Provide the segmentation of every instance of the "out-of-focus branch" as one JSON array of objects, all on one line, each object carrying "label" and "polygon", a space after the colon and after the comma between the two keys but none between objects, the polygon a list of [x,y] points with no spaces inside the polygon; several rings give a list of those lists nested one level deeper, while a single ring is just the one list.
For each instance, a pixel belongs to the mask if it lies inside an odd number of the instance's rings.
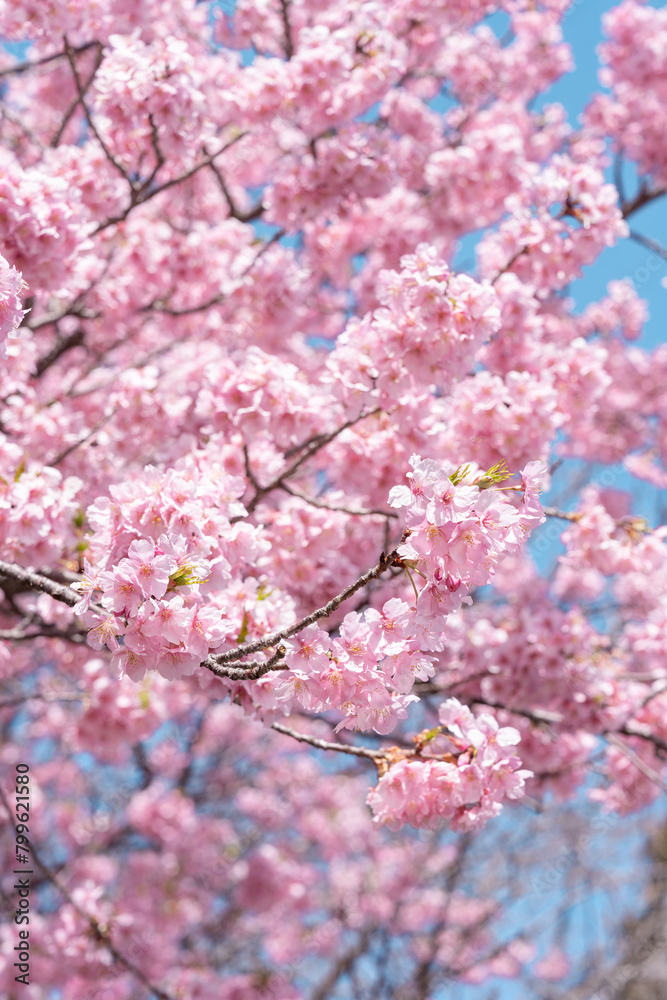
[{"label": "out-of-focus branch", "polygon": [[98,46],[98,51],[94,66],[88,78],[79,89],[77,85],[77,96],[65,113],[57,131],[50,142],[50,146],[53,148],[57,147],[63,135],[66,128],[79,105],[83,103],[85,96],[93,82],[100,66],[103,60],[103,48],[100,42],[91,43]]},{"label": "out-of-focus branch", "polygon": [[641,184],[636,195],[632,198],[623,200],[621,204],[622,216],[626,219],[632,214],[653,201],[663,196],[667,192],[662,188],[651,188],[645,179]]},{"label": "out-of-focus branch", "polygon": [[66,36],[64,36],[65,53],[71,68],[78,96],[78,99],[90,128],[108,160],[127,182],[131,190],[134,190],[135,186],[124,167],[113,155],[100,135],[90,112],[85,102],[85,89],[79,75],[74,57],[74,49],[70,46]]},{"label": "out-of-focus branch", "polygon": [[648,249],[665,260],[667,260],[667,249],[658,242],[631,229],[630,232],[630,238]]},{"label": "out-of-focus branch", "polygon": [[79,328],[66,337],[59,337],[54,346],[47,354],[37,361],[35,368],[36,377],[39,377],[61,357],[68,351],[83,344],[85,336],[83,328]]},{"label": "out-of-focus branch", "polygon": [[[36,60],[29,60],[0,70],[0,78],[9,75],[23,73],[57,60],[68,56],[65,50],[41,58]],[[99,45],[99,41],[92,41],[70,49],[75,55],[90,49]]]},{"label": "out-of-focus branch", "polygon": [[346,513],[355,516],[369,516],[374,515],[389,518],[398,518],[398,514],[393,511],[387,511],[380,509],[374,509],[354,508],[338,505],[328,504],[319,499],[309,497],[292,487],[283,482],[278,488],[314,507],[332,511]]},{"label": "out-of-focus branch", "polygon": [[289,10],[290,0],[280,0],[281,14],[283,26],[285,55],[288,61],[293,57],[294,49],[290,22],[289,19]]},{"label": "out-of-focus branch", "polygon": [[270,482],[264,486],[260,486],[250,470],[247,449],[244,449],[246,462],[246,474],[256,492],[254,496],[245,506],[248,514],[252,513],[260,501],[269,493],[278,488],[297,471],[299,467],[303,464],[318,451],[333,440],[341,433],[367,417],[372,416],[380,412],[380,408],[376,408],[367,412],[363,411],[358,416],[347,421],[331,432],[312,439],[311,443],[304,447],[297,449],[300,453],[291,464]]}]

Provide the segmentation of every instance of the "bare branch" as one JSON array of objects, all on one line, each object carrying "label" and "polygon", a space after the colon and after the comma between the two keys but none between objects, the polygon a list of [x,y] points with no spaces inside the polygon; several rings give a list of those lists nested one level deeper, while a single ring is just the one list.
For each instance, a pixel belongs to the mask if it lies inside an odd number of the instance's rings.
[{"label": "bare branch", "polygon": [[[62,51],[31,61],[26,61],[4,69],[0,70],[0,78],[6,76],[14,74],[19,74],[47,64],[67,56],[67,51]],[[100,44],[98,41],[92,41],[71,49],[74,54],[78,54]]]},{"label": "bare branch", "polygon": [[309,497],[283,482],[278,488],[314,507],[333,511],[346,513],[355,516],[368,516],[375,515],[390,518],[398,518],[399,515],[395,512],[376,509],[350,508],[345,506],[339,506],[326,503],[318,499]]},{"label": "bare branch", "polygon": [[211,656],[201,664],[217,676],[236,681],[254,680],[272,671],[288,669],[286,665],[280,662],[284,657],[286,650],[284,646],[279,646],[275,654],[265,661],[248,661],[237,667],[231,667],[219,666],[213,662]]},{"label": "bare branch", "polygon": [[147,190],[145,181],[136,186],[132,184],[132,195],[130,203],[122,213],[108,218],[99,224],[90,235],[94,236],[105,229],[124,221],[136,206],[145,203],[161,193],[189,179],[203,168],[209,166],[211,162],[246,135],[246,132],[241,132],[221,146],[218,150],[176,177],[169,180],[152,190]]},{"label": "bare branch", "polygon": [[55,467],[77,449],[91,439],[97,432],[102,427],[113,417],[116,411],[115,410],[110,413],[105,415],[98,420],[82,438],[74,442],[66,448],[48,463],[50,466]]},{"label": "bare branch", "polygon": [[340,433],[366,418],[382,411],[377,407],[369,412],[362,411],[358,416],[347,421],[328,434],[320,435],[313,439],[309,445],[298,449],[301,453],[286,469],[265,486],[255,485],[256,481],[248,474],[251,484],[255,486],[256,490],[255,496],[245,506],[248,514],[252,513],[263,498],[275,489],[281,487],[284,481],[292,476],[296,470],[318,451],[337,437]]},{"label": "bare branch", "polygon": [[653,190],[644,179],[634,198],[622,202],[621,207],[623,218],[627,219],[632,214],[651,202],[661,197],[666,193],[665,189],[659,188]]},{"label": "bare branch", "polygon": [[228,207],[230,216],[244,223],[253,221],[261,216],[264,211],[264,207],[261,201],[252,209],[248,213],[243,213],[239,211],[232,198],[222,174],[218,167],[214,163],[210,163],[210,167],[218,183]]},{"label": "bare branch", "polygon": [[514,253],[514,254],[505,265],[494,277],[491,281],[492,286],[496,283],[503,274],[507,273],[518,259],[529,252],[531,248],[529,245],[524,245],[521,249]]},{"label": "bare branch", "polygon": [[624,741],[614,733],[606,733],[606,740],[621,751],[648,779],[661,788],[662,791],[667,792],[667,784],[660,774],[643,761],[635,751],[628,747]]},{"label": "bare branch", "polygon": [[345,744],[328,742],[324,740],[301,733],[279,723],[273,723],[272,727],[275,731],[288,736],[300,742],[303,742],[320,749],[327,750],[332,750],[356,756],[363,757],[375,760],[383,760],[387,757],[384,750],[374,750],[370,748],[353,746]]},{"label": "bare branch", "polygon": [[99,68],[103,60],[103,48],[99,41],[91,44],[98,45],[98,52],[92,72],[81,88],[77,88],[77,96],[65,113],[57,131],[50,142],[50,146],[53,148],[57,147],[62,137],[65,130],[77,108],[82,103],[85,96],[93,82]]},{"label": "bare branch", "polygon": [[79,328],[65,338],[59,337],[54,346],[47,354],[37,361],[35,368],[35,374],[38,378],[61,357],[68,351],[83,344],[85,335],[82,328]]},{"label": "bare branch", "polygon": [[581,513],[573,512],[566,512],[554,507],[543,507],[542,509],[545,516],[562,519],[574,522],[581,520]]},{"label": "bare branch", "polygon": [[112,154],[101,137],[94,122],[91,114],[85,102],[85,92],[84,87],[79,76],[74,57],[74,51],[70,45],[65,35],[64,38],[65,52],[72,71],[79,100],[89,126],[94,135],[101,147],[107,159],[122,176],[133,191],[134,186],[124,167],[120,163]]},{"label": "bare branch", "polygon": [[[15,581],[23,585],[26,589],[43,592],[57,600],[73,607],[81,601],[81,595],[69,587],[56,582],[48,577],[38,573],[27,570],[15,564],[0,561],[0,580],[5,579]],[[108,615],[108,611],[100,605],[91,603],[91,609],[103,615]]]},{"label": "bare branch", "polygon": [[290,0],[280,0],[281,13],[283,25],[284,39],[284,46],[286,57],[288,61],[293,57],[294,51],[291,29],[289,18],[289,4]]},{"label": "bare branch", "polygon": [[642,245],[660,257],[664,260],[667,260],[667,249],[658,242],[631,229],[629,234],[631,239]]}]

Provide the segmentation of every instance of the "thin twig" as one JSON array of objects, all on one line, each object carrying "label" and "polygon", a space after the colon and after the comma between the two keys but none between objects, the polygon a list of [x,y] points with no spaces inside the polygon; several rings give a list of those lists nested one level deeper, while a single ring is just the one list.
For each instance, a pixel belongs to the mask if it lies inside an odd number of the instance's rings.
[{"label": "thin twig", "polygon": [[381,759],[385,759],[386,755],[385,751],[330,742],[305,734],[296,731],[279,723],[273,723],[272,728],[276,731],[282,734],[320,749],[327,750],[332,750],[360,757],[363,757],[375,760]]},{"label": "thin twig", "polygon": [[542,509],[545,516],[562,519],[574,522],[581,520],[581,513],[575,512],[566,512],[554,507],[543,507]]},{"label": "thin twig", "polygon": [[98,52],[93,69],[89,77],[78,92],[76,97],[64,115],[57,131],[50,142],[50,146],[53,148],[57,147],[69,122],[74,114],[78,106],[82,103],[85,96],[93,82],[103,60],[104,55],[101,43],[95,42],[98,47]]},{"label": "thin twig", "polygon": [[200,170],[207,166],[216,158],[245,136],[247,132],[240,132],[222,146],[215,152],[176,177],[165,182],[152,190],[147,190],[144,181],[137,186],[132,184],[132,196],[129,205],[119,214],[108,218],[99,224],[89,236],[94,236],[108,227],[123,222],[135,207],[145,203],[165,191],[188,180]]},{"label": "thin twig", "polygon": [[57,455],[55,458],[48,463],[50,466],[55,467],[77,449],[91,439],[114,415],[116,411],[115,410],[110,413],[105,415],[98,420],[82,438],[74,442]]},{"label": "thin twig", "polygon": [[264,207],[261,201],[252,209],[245,213],[240,212],[234,202],[221,172],[215,164],[211,162],[210,167],[218,183],[228,207],[230,216],[231,217],[245,223],[253,221],[260,217],[264,211]]},{"label": "thin twig", "polygon": [[134,190],[134,185],[123,166],[112,154],[101,137],[90,112],[85,102],[85,91],[77,70],[76,63],[74,57],[74,49],[70,46],[66,36],[64,36],[65,53],[71,68],[74,79],[77,92],[81,106],[89,126],[108,160],[121,175],[128,184],[133,192]]},{"label": "thin twig", "polygon": [[659,774],[647,764],[629,747],[614,733],[606,733],[606,740],[621,751],[647,778],[659,787],[665,792],[667,792],[667,784]]},{"label": "thin twig", "polygon": [[629,233],[631,239],[632,239],[662,258],[663,260],[667,260],[667,249],[658,242],[631,229]]},{"label": "thin twig", "polygon": [[255,495],[245,506],[248,514],[252,513],[258,504],[266,495],[282,485],[283,481],[290,478],[297,470],[303,464],[318,451],[333,440],[344,431],[366,418],[381,412],[380,407],[367,412],[362,411],[357,417],[350,419],[328,434],[321,435],[314,439],[311,444],[299,450],[301,452],[288,467],[279,474],[266,486],[256,485],[256,480],[250,479],[256,491]]},{"label": "thin twig", "polygon": [[328,504],[318,499],[309,497],[292,487],[283,482],[278,488],[314,507],[332,511],[345,513],[355,516],[369,516],[373,515],[380,516],[387,518],[398,518],[399,515],[395,512],[378,509],[353,508]]},{"label": "thin twig", "polygon": [[[22,73],[65,57],[67,55],[66,51],[61,51],[41,58],[36,60],[28,61],[0,70],[0,78],[8,75]],[[74,54],[78,54],[100,44],[98,41],[92,41],[71,49]]]}]

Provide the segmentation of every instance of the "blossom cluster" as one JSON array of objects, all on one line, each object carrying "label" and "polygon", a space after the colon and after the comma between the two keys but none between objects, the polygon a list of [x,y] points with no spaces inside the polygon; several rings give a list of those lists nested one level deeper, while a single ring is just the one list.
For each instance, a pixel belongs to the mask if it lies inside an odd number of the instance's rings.
[{"label": "blossom cluster", "polygon": [[581,275],[581,268],[594,260],[605,247],[614,245],[618,239],[628,235],[628,225],[623,219],[615,186],[605,182],[604,175],[596,166],[577,162],[565,155],[556,155],[544,169],[528,168],[521,191],[508,197],[505,204],[510,216],[501,223],[497,232],[484,237],[478,248],[478,257],[483,276],[490,278],[510,269],[544,296],[548,291],[562,288]]},{"label": "blossom cluster", "polygon": [[27,290],[27,286],[22,277],[21,273],[7,262],[4,257],[0,256],[0,356],[5,357],[6,353],[5,342],[8,337],[15,335],[17,330],[23,319],[25,311],[22,307],[21,295]]},{"label": "blossom cluster", "polygon": [[399,549],[399,554],[407,566],[415,569],[426,581],[417,599],[417,610],[421,620],[429,623],[469,602],[468,592],[471,588],[485,585],[492,580],[495,566],[503,555],[516,552],[535,526],[544,521],[539,495],[548,472],[545,463],[531,462],[522,470],[522,500],[517,507],[495,485],[506,476],[498,470],[444,469],[432,459],[422,459],[416,455],[411,460],[410,485],[396,487],[391,491],[389,502],[394,507],[407,507],[406,515],[409,537]]},{"label": "blossom cluster", "polygon": [[441,704],[439,711],[440,728],[429,734],[429,740],[438,737],[438,744],[448,744],[451,749],[439,754],[440,759],[404,758],[390,765],[367,798],[376,822],[397,829],[407,823],[417,827],[436,827],[445,819],[453,829],[463,831],[478,830],[501,811],[503,798],[517,799],[523,796],[525,782],[533,773],[521,767],[521,760],[509,749],[520,742],[521,734],[513,727],[500,727],[494,717],[485,713],[475,717],[469,708],[453,697]]},{"label": "blossom cluster", "polygon": [[352,320],[338,339],[327,363],[335,379],[349,396],[363,392],[377,394],[378,399],[386,406],[414,389],[436,385],[446,390],[471,368],[477,351],[490,336],[498,331],[500,323],[499,309],[493,288],[462,274],[452,274],[433,246],[421,243],[413,254],[402,256],[400,272],[386,270],[380,274],[378,293],[381,307],[359,320]]},{"label": "blossom cluster", "polygon": [[636,162],[640,173],[654,177],[656,185],[663,186],[667,183],[667,170],[665,166],[667,151],[665,136],[667,128],[667,72],[663,53],[667,42],[667,13],[664,9],[626,1],[604,15],[603,22],[608,38],[601,47],[600,54],[606,65],[600,75],[603,84],[612,94],[596,94],[585,112],[585,124],[596,134],[613,136],[617,150]]},{"label": "blossom cluster", "polygon": [[64,476],[59,469],[37,463],[18,445],[10,441],[5,434],[0,433],[0,558],[8,561],[19,560],[25,565],[37,567],[59,559],[63,553],[76,544],[76,520],[80,512],[78,496],[84,483],[76,476]]},{"label": "blossom cluster", "polygon": [[[225,615],[225,607],[206,597],[211,591],[218,592],[233,578],[249,568],[268,548],[259,531],[244,523],[231,526],[230,519],[244,513],[237,497],[243,493],[243,482],[208,464],[204,472],[192,461],[165,473],[149,468],[143,477],[110,488],[110,498],[100,498],[86,511],[93,533],[84,581],[76,586],[84,595],[74,611],[89,616],[89,641],[93,648],[110,647],[114,665],[137,681],[151,668],[168,678],[191,674],[207,654],[240,626]],[[88,608],[97,592],[101,592],[98,603],[109,612],[105,617]]]}]

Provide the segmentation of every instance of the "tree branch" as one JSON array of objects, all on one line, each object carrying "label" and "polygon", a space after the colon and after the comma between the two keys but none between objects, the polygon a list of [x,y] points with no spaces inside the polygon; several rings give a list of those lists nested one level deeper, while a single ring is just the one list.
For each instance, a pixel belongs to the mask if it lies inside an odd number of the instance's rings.
[{"label": "tree branch", "polygon": [[662,791],[667,792],[667,783],[663,780],[662,776],[647,764],[629,747],[614,733],[606,733],[606,740],[621,751],[648,779],[661,788]]},{"label": "tree branch", "polygon": [[283,481],[289,478],[296,472],[298,468],[323,447],[332,441],[344,431],[367,417],[374,415],[382,411],[378,407],[368,412],[363,412],[356,417],[349,420],[328,434],[319,435],[311,440],[310,444],[297,449],[301,454],[288,467],[265,486],[260,486],[251,472],[248,464],[246,464],[246,472],[251,483],[256,491],[255,496],[245,505],[247,513],[251,514],[262,499],[276,488],[282,488]]},{"label": "tree branch", "polygon": [[376,509],[351,508],[343,506],[338,506],[326,503],[318,499],[309,497],[283,482],[278,488],[314,507],[327,510],[346,513],[355,516],[365,516],[376,515],[388,518],[398,518],[399,515],[395,512]]},{"label": "tree branch", "polygon": [[[4,69],[0,70],[0,78],[9,75],[22,73],[68,56],[66,51],[62,51],[31,61],[26,61]],[[71,49],[74,54],[78,54],[91,48],[101,44],[96,40]]]},{"label": "tree branch", "polygon": [[664,260],[667,260],[667,250],[658,242],[631,229],[630,232],[630,238],[647,248]]},{"label": "tree branch", "polygon": [[362,747],[357,747],[345,744],[329,742],[306,734],[301,733],[279,723],[273,723],[271,728],[280,733],[288,736],[300,742],[303,742],[319,749],[336,751],[356,756],[377,760],[386,758],[386,753],[382,750],[374,750],[370,748]]},{"label": "tree branch", "polygon": [[64,36],[65,53],[71,68],[74,79],[79,101],[89,126],[108,160],[121,175],[128,184],[131,190],[134,191],[134,185],[123,166],[116,159],[106,145],[104,141],[101,137],[93,120],[92,116],[85,102],[85,91],[78,73],[74,57],[74,51],[70,46],[66,36]]},{"label": "tree branch", "polygon": [[[337,596],[322,607],[287,628],[258,640],[245,644],[221,654],[210,655],[204,663],[207,667],[210,662],[216,665],[223,665],[241,659],[245,656],[278,644],[283,640],[299,632],[311,624],[332,614],[350,596],[391,567],[399,556],[396,549],[388,555],[382,553],[376,566],[369,570],[347,587]],[[407,530],[401,538],[401,544],[407,536]]]},{"label": "tree branch", "polygon": [[83,344],[85,335],[82,328],[79,328],[65,338],[59,337],[54,346],[47,354],[37,361],[35,368],[35,376],[38,378],[61,357],[68,351]]},{"label": "tree branch", "polygon": [[543,507],[542,509],[545,516],[562,519],[574,522],[581,520],[581,513],[573,512],[566,512],[554,507]]},{"label": "tree branch", "polygon": [[291,60],[294,54],[294,50],[291,30],[291,26],[289,20],[289,4],[290,0],[280,0],[281,13],[283,26],[284,38],[284,47],[287,61]]},{"label": "tree branch", "polygon": [[[0,581],[3,578],[16,581],[24,585],[27,590],[32,590],[46,593],[55,599],[73,607],[81,601],[81,595],[69,587],[56,582],[44,575],[27,570],[15,564],[0,561]],[[109,615],[108,611],[100,605],[91,603],[91,609],[105,616]]]},{"label": "tree branch", "polygon": [[98,46],[98,52],[93,69],[89,77],[81,88],[77,87],[77,96],[65,113],[57,131],[50,142],[50,146],[53,148],[57,147],[68,124],[75,112],[77,107],[82,104],[85,96],[93,82],[99,68],[103,60],[103,48],[100,42],[91,43]]},{"label": "tree branch", "polygon": [[622,201],[621,208],[623,218],[627,219],[632,214],[649,203],[661,197],[666,193],[665,189],[659,188],[653,190],[644,179],[641,184],[637,193],[634,198]]}]

